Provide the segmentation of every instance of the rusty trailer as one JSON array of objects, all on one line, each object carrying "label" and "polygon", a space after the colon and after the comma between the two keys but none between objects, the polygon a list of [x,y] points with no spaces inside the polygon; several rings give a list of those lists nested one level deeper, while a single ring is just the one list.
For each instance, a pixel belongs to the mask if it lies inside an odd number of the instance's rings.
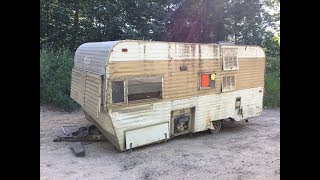
[{"label": "rusty trailer", "polygon": [[265,55],[262,47],[230,44],[208,44],[154,41],[122,40],[121,41],[93,42],[83,44],[76,50],[72,72],[71,91],[71,98],[81,105],[87,120],[91,121],[108,140],[118,149],[122,151],[157,142],[163,142],[179,135],[209,130],[213,133],[219,132],[222,120],[227,119],[238,121],[261,115],[262,109],[265,72]]}]

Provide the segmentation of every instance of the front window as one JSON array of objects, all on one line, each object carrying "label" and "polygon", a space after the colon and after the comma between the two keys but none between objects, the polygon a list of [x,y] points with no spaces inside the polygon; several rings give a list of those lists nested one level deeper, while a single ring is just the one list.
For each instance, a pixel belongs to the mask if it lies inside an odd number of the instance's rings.
[{"label": "front window", "polygon": [[124,102],[124,81],[113,81],[112,84],[112,103],[117,103]]},{"label": "front window", "polygon": [[157,98],[161,98],[162,94],[162,77],[150,77],[148,78],[143,78],[129,79],[128,82],[128,101],[132,101],[139,100]]},{"label": "front window", "polygon": [[125,103],[133,101],[149,99],[157,99],[162,98],[162,77],[145,77],[143,78],[129,78],[122,81],[112,81],[112,103],[121,103],[125,102]]}]

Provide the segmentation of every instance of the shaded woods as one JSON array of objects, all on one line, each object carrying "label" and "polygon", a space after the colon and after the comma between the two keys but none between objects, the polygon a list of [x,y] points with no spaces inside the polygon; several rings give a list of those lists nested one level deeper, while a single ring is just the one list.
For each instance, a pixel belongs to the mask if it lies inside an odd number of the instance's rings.
[{"label": "shaded woods", "polygon": [[69,98],[70,88],[70,76],[73,60],[73,55],[77,47],[85,42],[100,41],[108,41],[125,39],[173,41],[178,42],[215,43],[222,41],[231,41],[237,44],[259,45],[265,49],[267,60],[266,88],[264,101],[265,105],[273,107],[280,105],[280,59],[279,55],[280,51],[279,8],[279,0],[266,0],[262,1],[252,0],[164,0],[110,0],[106,1],[94,0],[89,1],[81,0],[40,0],[40,71],[40,91],[40,102],[52,104],[70,111],[78,106]]}]

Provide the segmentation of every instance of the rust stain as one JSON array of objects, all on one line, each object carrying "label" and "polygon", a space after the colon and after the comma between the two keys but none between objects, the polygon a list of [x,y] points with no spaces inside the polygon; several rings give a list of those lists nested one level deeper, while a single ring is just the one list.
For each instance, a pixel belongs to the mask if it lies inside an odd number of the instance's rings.
[{"label": "rust stain", "polygon": [[199,73],[204,72],[202,70],[202,66],[203,62],[201,58],[201,45],[199,45],[199,59],[198,68],[198,72],[201,72]]},{"label": "rust stain", "polygon": [[211,119],[210,112],[208,111],[206,120],[208,125],[210,125],[211,121]]},{"label": "rust stain", "polygon": [[192,44],[191,47],[191,53],[194,58],[195,55],[195,44]]},{"label": "rust stain", "polygon": [[172,60],[171,53],[171,44],[169,42],[168,49],[168,60],[171,61]]}]

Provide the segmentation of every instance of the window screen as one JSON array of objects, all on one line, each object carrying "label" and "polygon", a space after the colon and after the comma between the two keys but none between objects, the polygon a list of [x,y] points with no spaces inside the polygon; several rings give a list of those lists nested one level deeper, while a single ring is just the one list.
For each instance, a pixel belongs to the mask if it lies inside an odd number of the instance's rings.
[{"label": "window screen", "polygon": [[162,96],[162,77],[150,77],[148,78],[141,78],[129,79],[128,82],[128,101],[132,101],[146,99],[157,98],[161,98]]},{"label": "window screen", "polygon": [[213,74],[200,74],[200,89],[209,88],[215,88],[215,84],[216,74],[212,73]]},{"label": "window screen", "polygon": [[235,75],[231,75],[227,76],[223,76],[222,87],[222,92],[231,91],[236,89],[235,84]]},{"label": "window screen", "polygon": [[235,70],[239,69],[238,65],[237,50],[239,49],[235,48],[229,48],[227,49],[223,49],[223,70]]},{"label": "window screen", "polygon": [[115,103],[124,102],[124,81],[113,81],[112,84],[112,102]]}]

